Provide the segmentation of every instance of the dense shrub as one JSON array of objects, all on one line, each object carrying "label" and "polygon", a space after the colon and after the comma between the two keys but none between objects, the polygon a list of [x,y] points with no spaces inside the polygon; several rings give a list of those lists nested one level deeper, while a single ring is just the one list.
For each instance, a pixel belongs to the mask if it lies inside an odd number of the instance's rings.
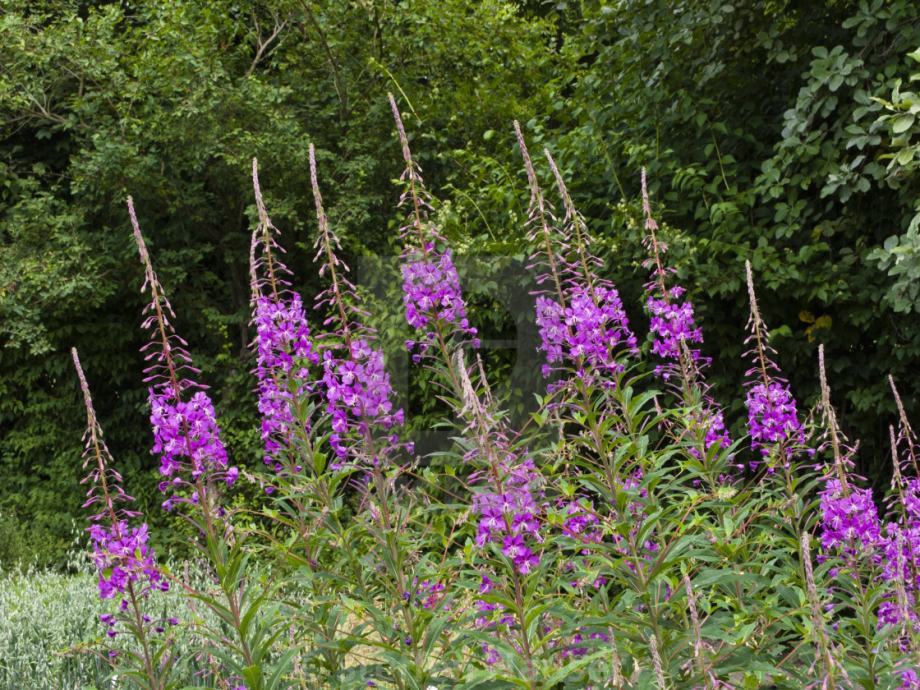
[{"label": "dense shrub", "polygon": [[[382,152],[392,141],[383,116],[387,89],[404,96],[426,150],[420,152],[429,182],[444,200],[437,213],[461,274],[473,255],[487,251],[517,262],[525,253],[520,218],[527,213],[506,122],[517,117],[537,145],[550,141],[593,230],[597,249],[627,303],[641,299],[643,277],[636,169],[645,164],[667,228],[671,261],[697,303],[716,357],[708,377],[715,384],[736,388],[742,380],[739,313],[746,299],[736,263],[745,256],[762,277],[762,308],[780,347],[780,359],[801,400],[813,405],[820,395],[812,373],[819,343],[827,347],[842,418],[863,450],[856,462],[878,492],[888,484],[887,429],[876,420],[895,411],[883,380],[890,370],[901,382],[908,411],[915,412],[917,217],[915,52],[920,41],[917,3],[906,0],[792,0],[737,2],[729,0],[513,1],[270,0],[251,7],[227,0],[134,3],[5,0],[0,24],[0,355],[0,512],[29,526],[29,551],[47,563],[62,562],[73,516],[60,510],[64,495],[75,505],[75,457],[67,439],[81,427],[67,375],[69,346],[77,345],[90,368],[104,367],[107,374],[94,388],[127,484],[145,509],[154,506],[154,463],[141,443],[145,391],[137,384],[136,265],[125,237],[122,197],[134,192],[165,281],[188,288],[174,292],[181,328],[219,399],[225,442],[244,467],[258,462],[255,410],[246,372],[252,366],[245,253],[255,207],[246,201],[245,161],[257,154],[270,175],[273,214],[297,232],[311,204],[305,141],[314,140],[327,175],[327,207],[342,235],[344,257],[358,266],[370,255],[398,253],[389,184],[397,169]],[[489,341],[529,337],[534,323],[471,293],[468,314]],[[413,369],[404,392],[413,428],[431,428],[441,411],[423,373]],[[390,344],[401,340],[393,300],[383,300],[373,314],[392,364],[406,370]],[[510,353],[486,352],[495,389],[525,390]],[[308,295],[321,288],[313,274],[299,269],[295,286]],[[302,268],[311,258],[302,243],[290,242],[290,264]],[[161,539],[176,533],[178,523],[154,517],[151,526]],[[726,402],[737,434],[744,410],[740,401]],[[514,414],[526,414],[530,395],[508,402]],[[496,292],[506,288],[493,274],[481,283]]]}]

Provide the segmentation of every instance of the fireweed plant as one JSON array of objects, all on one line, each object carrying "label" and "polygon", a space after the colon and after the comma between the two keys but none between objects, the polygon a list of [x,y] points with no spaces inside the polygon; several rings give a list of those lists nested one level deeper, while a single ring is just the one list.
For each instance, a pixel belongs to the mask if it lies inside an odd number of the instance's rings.
[{"label": "fireweed plant", "polygon": [[251,555],[245,548],[245,534],[234,529],[233,520],[223,504],[221,493],[238,479],[238,469],[230,465],[208,389],[196,379],[201,373],[194,366],[185,341],[174,330],[175,314],[154,271],[130,196],[127,203],[134,235],[145,276],[141,291],[149,290],[150,298],[142,325],[150,340],[142,349],[149,364],[144,373],[149,392],[150,419],[154,440],[151,452],[159,458],[162,480],[157,488],[166,496],[162,506],[165,511],[178,510],[199,535],[196,545],[212,571],[215,587],[208,591],[195,590],[186,582],[190,597],[208,607],[219,619],[221,627],[203,630],[226,669],[221,674],[228,683],[258,690],[279,687],[290,655],[278,655],[273,648],[274,638],[280,633],[278,609],[268,603],[274,585],[251,568]]},{"label": "fireweed plant", "polygon": [[[194,581],[159,564],[104,445],[85,379],[75,357],[87,411],[86,461],[91,539],[100,595],[118,610],[102,614],[98,650],[122,686],[145,688],[522,688],[916,688],[920,682],[920,479],[917,438],[891,380],[899,416],[891,425],[893,483],[885,496],[874,496],[854,470],[857,444],[848,442],[832,403],[823,349],[819,350],[820,401],[804,411],[783,377],[757,302],[752,266],[744,267],[750,302],[745,400],[747,436],[728,436],[729,421],[706,381],[703,331],[689,297],[693,286],[667,265],[670,227],[655,220],[644,172],[635,221],[644,227],[648,277],[642,301],[650,329],[639,335],[566,185],[565,171],[545,149],[539,165],[530,155],[521,126],[513,124],[530,198],[525,228],[544,388],[532,417],[516,427],[491,389],[453,248],[437,223],[438,200],[427,190],[396,100],[389,98],[404,166],[396,204],[404,219],[397,235],[407,355],[434,383],[449,440],[426,458],[415,455],[362,291],[354,285],[320,192],[321,152],[308,148],[316,213],[314,262],[326,287],[311,301],[298,293],[253,160],[254,216],[250,261],[253,372],[265,469],[237,470],[222,440],[218,410],[174,325],[175,316],[155,273],[130,199],[129,212],[150,296],[143,323],[154,455],[158,458],[163,507],[191,523],[205,578]],[[166,586],[187,596],[187,615],[162,621],[156,599]],[[181,629],[204,641],[190,664],[171,642]],[[239,482],[261,487],[259,504],[240,507],[230,496]]]},{"label": "fireweed plant", "polygon": [[84,507],[93,509],[88,530],[93,549],[93,561],[98,573],[98,590],[100,599],[119,598],[118,613],[101,613],[99,619],[106,627],[106,636],[114,640],[123,629],[138,643],[135,648],[109,649],[107,655],[110,660],[118,659],[124,673],[140,687],[150,690],[161,690],[167,688],[172,662],[166,628],[177,623],[176,619],[154,620],[145,606],[145,600],[151,592],[168,590],[169,584],[157,565],[154,554],[148,544],[148,530],[145,522],[132,527],[129,522],[140,517],[140,513],[125,507],[132,499],[122,488],[122,480],[104,440],[102,429],[97,419],[89,387],[76,350],[72,348],[72,357],[84,399],[87,417],[83,468],[88,472],[82,483],[88,484],[87,497]]}]

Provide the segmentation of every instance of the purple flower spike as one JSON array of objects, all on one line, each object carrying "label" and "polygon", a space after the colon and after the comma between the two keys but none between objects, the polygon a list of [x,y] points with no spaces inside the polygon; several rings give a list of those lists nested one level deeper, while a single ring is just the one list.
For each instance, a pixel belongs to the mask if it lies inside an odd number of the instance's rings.
[{"label": "purple flower spike", "polygon": [[650,316],[650,329],[652,336],[652,352],[670,362],[657,371],[667,380],[674,370],[678,371],[686,386],[693,384],[698,376],[697,365],[701,353],[691,345],[703,343],[702,330],[695,324],[693,304],[688,300],[679,300],[687,292],[681,285],[667,287],[667,276],[674,271],[666,269],[663,258],[669,248],[656,234],[658,225],[652,216],[645,167],[641,172],[641,185],[643,208],[646,219],[645,226],[648,232],[643,241],[650,257],[643,263],[650,271],[650,277],[645,286],[647,297],[646,305]]},{"label": "purple flower spike", "polygon": [[142,582],[143,590],[154,589],[165,591],[169,588],[156,565],[153,553],[148,546],[148,529],[146,524],[142,524],[138,527],[130,528],[125,521],[119,521],[107,528],[99,524],[92,525],[89,530],[94,552],[93,559],[99,573],[98,585],[100,598],[109,599],[126,592],[129,583]]},{"label": "purple flower spike", "polygon": [[469,323],[457,273],[450,250],[439,254],[433,250],[426,256],[414,253],[416,260],[407,259],[401,268],[403,279],[403,299],[407,321],[414,329],[427,330],[425,337],[428,342],[434,339],[432,331],[440,321],[447,331],[470,336],[475,347],[479,345],[475,337],[477,332]]},{"label": "purple flower spike", "polygon": [[544,152],[555,178],[565,211],[563,221],[558,224],[547,207],[519,124],[515,121],[514,125],[531,192],[528,220],[528,239],[537,249],[531,258],[532,266],[537,267],[536,318],[546,362],[542,369],[547,378],[555,371],[562,371],[567,379],[574,376],[590,380],[597,376],[603,386],[615,385],[611,378],[625,369],[622,357],[636,352],[636,338],[631,330],[618,292],[612,283],[599,277],[596,270],[602,263],[590,250],[591,239],[584,220],[575,208],[559,170],[548,150]]},{"label": "purple flower spike", "polygon": [[[500,485],[500,492],[485,492],[474,495],[474,508],[479,517],[475,543],[481,547],[491,542],[502,545],[502,553],[511,560],[518,573],[526,575],[538,566],[540,561],[536,546],[542,541],[541,530],[542,508],[535,499],[533,493],[540,477],[531,460],[520,461],[512,454],[508,453],[503,463],[502,474],[504,478]],[[484,593],[491,590],[493,582],[484,575],[480,592]]]},{"label": "purple flower spike", "polygon": [[592,291],[574,287],[567,292],[567,303],[565,307],[545,296],[537,297],[537,324],[541,338],[541,350],[545,352],[547,364],[542,369],[547,376],[554,367],[569,366],[584,376],[591,371],[609,374],[619,373],[626,367],[617,357],[624,350],[635,350],[636,339],[629,327],[628,320],[617,292],[614,288],[599,287]]},{"label": "purple flower spike", "polygon": [[[85,443],[83,468],[89,471],[83,482],[89,484],[88,498],[83,507],[99,506],[90,518],[89,534],[93,549],[93,559],[98,575],[99,597],[106,600],[130,591],[132,606],[138,606],[136,597],[144,597],[152,590],[166,591],[169,587],[156,564],[153,552],[148,545],[148,529],[145,522],[131,528],[127,520],[140,514],[120,506],[133,500],[121,488],[121,476],[112,466],[112,457],[103,439],[101,427],[97,420],[89,388],[76,349],[72,349],[72,356],[84,398],[87,415],[87,429],[84,435]],[[108,637],[115,637],[116,616],[112,614],[101,614],[100,621],[107,625]],[[127,599],[122,599],[121,610],[127,609]]]},{"label": "purple flower spike", "polygon": [[[702,330],[695,325],[692,302],[686,301],[676,301],[686,291],[681,286],[675,286],[668,290],[669,301],[649,295],[647,305],[651,318],[650,329],[654,337],[652,349],[655,354],[665,359],[679,360],[682,353],[682,344],[699,344],[703,342]],[[699,350],[689,350],[694,361],[699,358]]]},{"label": "purple flower spike", "polygon": [[187,402],[176,401],[173,391],[167,386],[162,386],[158,389],[151,388],[149,394],[151,413],[150,419],[154,434],[152,453],[160,456],[160,473],[168,479],[187,471],[193,482],[204,476],[218,474],[228,478],[227,453],[220,439],[220,430],[217,424],[215,411],[208,395],[202,391],[195,392]]},{"label": "purple flower spike", "polygon": [[375,467],[383,464],[397,448],[410,446],[402,443],[393,428],[404,423],[403,410],[395,408],[392,401],[394,394],[384,362],[383,351],[374,345],[375,333],[361,322],[362,313],[354,286],[346,279],[347,267],[335,253],[340,244],[328,224],[319,188],[314,149],[312,143],[309,148],[310,169],[319,229],[319,233],[315,244],[317,260],[322,259],[320,275],[327,277],[331,285],[317,297],[316,308],[330,307],[332,314],[324,323],[335,323],[343,342],[328,346],[322,353],[323,377],[327,412],[331,418],[332,433],[328,440],[338,460],[332,467],[340,470],[347,464],[363,464]]},{"label": "purple flower spike", "polygon": [[899,673],[902,683],[899,687],[905,690],[915,690],[920,687],[920,677],[914,669],[906,669]]},{"label": "purple flower spike", "polygon": [[870,549],[880,543],[881,539],[879,519],[870,489],[863,489],[853,486],[844,486],[838,479],[829,479],[820,494],[821,523],[822,527],[821,544],[825,551],[841,550],[852,555],[863,549]]},{"label": "purple flower spike", "polygon": [[[770,457],[774,449],[782,448],[783,462],[788,463],[797,448],[801,449],[806,443],[804,429],[798,417],[797,405],[787,382],[782,377],[778,366],[770,356],[776,353],[767,343],[768,332],[759,312],[750,262],[746,261],[746,275],[750,304],[749,335],[745,342],[752,346],[746,355],[751,357],[754,366],[746,373],[749,378],[746,402],[748,412],[748,429],[751,436],[752,449],[758,450],[764,458]],[[760,463],[752,463],[752,468]]]},{"label": "purple flower spike", "polygon": [[446,242],[429,216],[432,200],[425,188],[420,168],[412,156],[408,139],[395,98],[388,94],[401,145],[406,167],[401,177],[407,186],[399,201],[399,206],[410,208],[409,217],[399,233],[404,245],[402,257],[403,297],[407,322],[416,330],[422,331],[421,340],[407,343],[410,349],[419,348],[413,359],[419,362],[432,344],[446,346],[445,337],[452,335],[461,343],[468,343],[474,347],[479,347],[476,329],[470,326],[458,276],[450,249],[445,248]]},{"label": "purple flower spike", "polygon": [[[250,256],[253,320],[256,330],[255,346],[257,357],[255,373],[258,383],[258,404],[261,417],[261,435],[265,450],[265,463],[280,473],[285,467],[285,454],[295,432],[294,404],[314,389],[310,366],[318,364],[320,358],[314,346],[301,297],[289,288],[290,271],[280,259],[283,249],[277,241],[278,231],[269,217],[262,198],[256,159],[253,159],[253,183],[260,222],[253,233]],[[310,421],[304,420],[304,424],[309,431]]]},{"label": "purple flower spike", "polygon": [[788,386],[780,381],[772,381],[768,384],[758,383],[748,389],[746,401],[748,412],[748,427],[752,441],[752,447],[759,450],[762,455],[767,456],[775,445],[793,443],[801,445],[805,443],[804,429],[798,418],[796,402]]},{"label": "purple flower spike", "polygon": [[143,348],[147,360],[154,362],[145,370],[154,436],[153,454],[160,456],[160,471],[169,481],[160,482],[160,491],[170,491],[174,494],[163,503],[168,510],[178,503],[197,503],[214,480],[232,484],[239,471],[228,466],[227,453],[222,443],[213,405],[202,384],[194,379],[201,372],[194,367],[186,343],[175,331],[171,323],[175,315],[153,269],[149,254],[139,227],[132,200],[129,196],[128,209],[141,261],[145,271],[145,280],[142,289],[150,289],[151,301],[146,308],[147,315],[142,327],[148,331],[150,340]]},{"label": "purple flower spike", "polygon": [[[405,418],[401,409],[394,410],[391,399],[393,394],[388,373],[385,368],[383,355],[380,350],[371,348],[368,342],[362,339],[351,342],[348,358],[337,358],[328,349],[324,355],[324,370],[323,381],[326,391],[327,409],[332,421],[332,432],[330,443],[338,458],[343,461],[354,454],[355,442],[367,437],[374,430],[389,432],[394,426],[403,424]],[[396,446],[395,439],[390,439],[381,450],[381,452]],[[381,457],[368,458],[374,465],[378,464]]]}]

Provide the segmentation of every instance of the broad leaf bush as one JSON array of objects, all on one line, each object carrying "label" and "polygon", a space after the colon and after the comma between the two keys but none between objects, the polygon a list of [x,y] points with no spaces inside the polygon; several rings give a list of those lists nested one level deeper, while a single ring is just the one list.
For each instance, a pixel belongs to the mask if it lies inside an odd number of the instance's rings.
[{"label": "broad leaf bush", "polygon": [[[549,150],[543,164],[530,155],[521,126],[514,127],[528,182],[529,203],[522,230],[529,244],[528,275],[540,345],[534,356],[544,379],[536,410],[519,424],[492,387],[456,266],[394,99],[389,96],[405,165],[399,201],[403,309],[414,334],[406,345],[436,395],[449,442],[428,455],[416,454],[364,293],[355,285],[321,195],[321,169],[312,144],[307,154],[316,214],[313,246],[322,288],[309,311],[284,260],[283,240],[263,199],[256,160],[251,168],[259,220],[251,238],[249,281],[263,471],[240,469],[229,456],[211,396],[179,332],[166,290],[158,278],[130,197],[128,207],[150,299],[142,320],[153,452],[160,464],[162,508],[185,521],[202,572],[195,578],[159,563],[105,443],[88,384],[74,350],[87,416],[85,461],[93,554],[101,600],[99,642],[73,651],[93,653],[124,686],[161,690],[196,685],[225,688],[538,688],[917,687],[920,571],[920,476],[916,436],[891,379],[899,415],[890,428],[894,480],[888,494],[876,496],[854,470],[855,450],[838,422],[821,347],[818,364],[821,400],[813,411],[802,410],[780,367],[758,304],[752,264],[734,266],[749,290],[746,386],[735,392],[712,388],[705,377],[712,357],[685,284],[669,264],[668,228],[659,226],[641,170],[643,244],[648,276],[641,305],[624,301],[595,249],[591,232]],[[725,409],[738,398],[746,410],[746,436],[729,436]],[[260,491],[264,499],[241,506],[232,500],[240,486]],[[644,335],[630,319],[644,304],[650,328]],[[178,595],[188,604],[177,614],[163,604]]]}]

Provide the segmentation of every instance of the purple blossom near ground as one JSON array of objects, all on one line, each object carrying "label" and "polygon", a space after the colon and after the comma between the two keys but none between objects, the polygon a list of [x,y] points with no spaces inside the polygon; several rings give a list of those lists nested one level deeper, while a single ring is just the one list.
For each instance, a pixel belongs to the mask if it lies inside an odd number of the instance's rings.
[{"label": "purple blossom near ground", "polygon": [[731,446],[731,439],[725,426],[724,419],[724,414],[721,410],[710,408],[703,410],[701,424],[706,430],[704,441],[705,449],[707,450],[714,445],[718,443],[724,448]]},{"label": "purple blossom near ground", "polygon": [[[93,552],[93,560],[98,576],[98,592],[101,599],[111,599],[117,595],[122,596],[120,607],[123,612],[131,604],[135,609],[136,617],[140,617],[139,600],[153,590],[165,591],[169,589],[169,584],[158,567],[153,552],[148,543],[149,534],[146,522],[130,527],[128,520],[139,516],[139,512],[123,507],[134,499],[123,491],[121,475],[112,466],[112,458],[103,439],[102,430],[97,420],[89,388],[77,351],[73,348],[72,356],[82,391],[87,415],[87,426],[85,434],[84,467],[88,473],[82,482],[89,485],[84,509],[97,506],[89,519],[91,525],[87,528]],[[99,619],[107,626],[106,635],[115,638],[117,618],[111,614],[102,614]]]}]

